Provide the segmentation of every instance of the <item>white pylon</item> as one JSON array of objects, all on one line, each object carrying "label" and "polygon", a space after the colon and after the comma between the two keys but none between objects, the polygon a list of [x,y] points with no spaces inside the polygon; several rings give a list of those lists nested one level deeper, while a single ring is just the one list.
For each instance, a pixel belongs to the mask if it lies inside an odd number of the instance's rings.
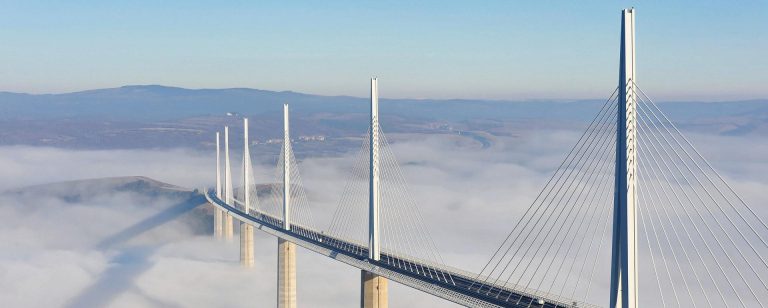
[{"label": "white pylon", "polygon": [[[231,168],[229,150],[229,128],[225,126],[224,142],[225,154],[225,179],[224,188],[225,202],[229,205],[234,205],[233,185],[232,180]],[[224,230],[223,232],[224,236],[227,240],[231,240],[233,237],[233,220],[232,216],[225,214],[224,221]]]},{"label": "white pylon", "polygon": [[242,165],[243,171],[242,172],[243,178],[244,202],[244,208],[243,212],[249,215],[250,206],[251,202],[250,201],[250,172],[251,172],[249,147],[248,124],[248,119],[244,117],[244,138],[243,167]]},{"label": "white pylon", "polygon": [[634,8],[622,10],[619,89],[616,154],[615,185],[612,247],[610,303],[610,308],[634,308],[638,306],[637,284],[638,278],[637,266],[636,199],[636,117],[635,70],[635,45]]},{"label": "white pylon", "polygon": [[221,198],[222,189],[221,180],[221,173],[220,146],[220,133],[216,131],[216,194],[217,198]]},{"label": "white pylon", "polygon": [[284,230],[291,230],[291,195],[290,191],[291,184],[290,179],[291,167],[290,165],[291,151],[289,125],[289,108],[287,102],[284,105],[284,129],[283,152],[284,156],[283,161],[283,214]]},{"label": "white pylon", "polygon": [[[296,246],[294,243],[278,238],[278,308],[294,308],[297,306],[296,295]],[[291,168],[291,159],[292,155],[289,126],[289,108],[287,102],[284,105],[284,129],[283,152],[283,214],[284,230],[291,230],[291,184],[290,180]]]},{"label": "white pylon", "polygon": [[[216,197],[220,199],[222,198],[221,171],[220,148],[220,133],[216,131]],[[214,206],[214,236],[219,239],[222,235],[223,228],[222,225],[222,217],[223,211],[219,208]]]},{"label": "white pylon", "polygon": [[380,211],[380,174],[379,137],[380,133],[379,128],[378,105],[378,86],[376,77],[371,79],[370,131],[369,158],[369,259],[377,261],[380,260],[380,223],[379,219]]},{"label": "white pylon", "polygon": [[[378,83],[376,78],[371,78],[371,100],[369,136],[370,141],[369,148],[369,256],[369,260],[380,261],[381,246],[380,239],[380,158],[379,152],[380,148],[379,140],[381,132],[380,133],[378,110]],[[362,270],[361,273],[361,298],[360,300],[361,308],[386,308],[388,305],[388,286],[387,279],[372,273]]]}]

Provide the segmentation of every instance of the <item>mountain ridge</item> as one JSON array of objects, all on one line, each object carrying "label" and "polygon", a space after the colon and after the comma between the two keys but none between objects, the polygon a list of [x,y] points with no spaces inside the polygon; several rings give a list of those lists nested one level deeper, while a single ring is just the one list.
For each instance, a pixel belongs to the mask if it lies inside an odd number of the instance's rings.
[{"label": "mountain ridge", "polygon": [[[294,112],[307,114],[326,113],[366,113],[368,98],[349,96],[327,96],[288,91],[276,91],[247,88],[193,89],[160,85],[129,85],[120,87],[88,90],[57,94],[34,94],[10,92],[0,92],[0,106],[6,112],[0,113],[0,118],[6,119],[73,118],[85,118],[111,120],[174,120],[199,116],[224,115],[228,113],[256,115],[261,114],[277,114],[281,112],[283,103],[290,103]],[[450,120],[464,120],[478,118],[526,118],[549,117],[588,119],[604,103],[604,99],[554,100],[522,100],[450,99],[382,99],[382,113],[417,118],[440,118]],[[758,113],[768,114],[768,98],[727,102],[677,102],[670,104],[662,103],[673,115],[681,117],[712,116],[724,113],[732,115]]]},{"label": "mountain ridge", "polygon": [[[56,93],[33,93],[10,91],[0,91],[0,94],[4,94],[30,96],[56,96],[78,94],[100,93],[104,92],[130,90],[137,90],[141,91],[150,90],[175,91],[194,92],[196,93],[209,92],[243,91],[247,92],[277,94],[288,94],[317,97],[336,98],[368,99],[366,97],[362,97],[350,95],[328,95],[300,92],[289,90],[273,90],[245,87],[203,88],[189,88],[177,86],[170,86],[158,84],[132,84],[115,87],[111,87]],[[599,98],[565,99],[534,98],[528,99],[491,99],[469,98],[388,98],[382,97],[381,100],[398,101],[472,101],[495,102],[524,103],[549,102],[571,102],[601,100]],[[768,98],[754,98],[750,99],[709,101],[695,100],[685,100],[665,101],[665,103],[739,103],[768,102]]]},{"label": "mountain ridge", "polygon": [[[0,145],[28,145],[76,148],[156,148],[179,147],[212,148],[211,136],[223,126],[239,127],[244,116],[251,119],[252,139],[262,143],[281,137],[283,103],[290,103],[293,133],[311,140],[322,138],[324,142],[305,142],[297,145],[297,151],[307,150],[339,153],[352,146],[349,137],[357,137],[367,130],[369,98],[346,96],[321,96],[290,91],[281,92],[248,88],[192,89],[159,85],[130,85],[115,88],[97,89],[61,94],[0,93]],[[380,99],[380,114],[388,133],[461,134],[465,132],[487,133],[503,136],[517,135],[524,130],[557,129],[580,129],[590,122],[605,103],[605,99],[583,100],[550,100],[506,101],[457,99]],[[768,99],[730,102],[679,102],[658,104],[665,114],[682,128],[711,133],[735,135],[768,133]]]}]

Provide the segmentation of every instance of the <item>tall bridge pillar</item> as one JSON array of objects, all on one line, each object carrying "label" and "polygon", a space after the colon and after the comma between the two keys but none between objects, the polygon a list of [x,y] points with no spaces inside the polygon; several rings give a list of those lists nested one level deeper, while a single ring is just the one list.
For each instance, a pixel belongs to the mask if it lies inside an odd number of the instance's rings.
[{"label": "tall bridge pillar", "polygon": [[384,308],[388,307],[388,280],[385,278],[370,272],[365,271],[361,271],[361,307],[368,308]]},{"label": "tall bridge pillar", "polygon": [[[222,197],[221,172],[220,149],[220,133],[216,131],[216,194],[217,198],[221,199]],[[222,220],[223,216],[223,211],[214,205],[214,238],[221,238],[223,230]]]},{"label": "tall bridge pillar", "polygon": [[[240,260],[243,267],[253,267],[255,262],[254,251],[254,230],[253,226],[241,221],[240,224]],[[242,173],[243,177],[244,212],[248,215],[251,206],[250,185],[251,187],[250,178],[251,172],[249,146],[248,127],[248,119],[244,117],[244,145]]]},{"label": "tall bridge pillar", "polygon": [[[233,186],[232,179],[230,159],[229,150],[229,128],[225,127],[224,135],[225,161],[225,181],[224,186],[225,190],[224,192],[225,202],[230,205],[234,204]],[[224,214],[224,219],[223,234],[225,239],[229,240],[233,240],[233,217],[227,214]]]},{"label": "tall bridge pillar", "polygon": [[297,308],[296,291],[296,258],[295,254],[296,246],[294,243],[278,238],[278,308]]},{"label": "tall bridge pillar", "polygon": [[611,275],[610,294],[610,308],[634,308],[638,307],[637,286],[637,256],[636,245],[637,239],[636,224],[636,96],[634,87],[635,81],[635,53],[634,8],[622,10],[619,89],[615,176],[614,212],[613,223]]},{"label": "tall bridge pillar", "polygon": [[[278,308],[296,308],[297,303],[296,296],[296,246],[294,243],[278,238]],[[284,122],[283,159],[283,226],[285,230],[291,230],[291,198],[290,165],[291,151],[289,123],[289,113],[288,104],[284,104]]]},{"label": "tall bridge pillar", "polygon": [[240,222],[240,257],[241,265],[248,268],[253,267],[255,263],[254,244],[254,231],[253,226],[248,224],[244,222]]},{"label": "tall bridge pillar", "polygon": [[[371,78],[371,100],[369,137],[370,141],[369,148],[369,226],[369,259],[373,261],[379,261],[380,259],[380,196],[380,166],[379,143],[380,133],[378,107],[378,83],[376,78]],[[361,307],[370,308],[386,308],[388,304],[387,279],[370,272],[361,271]]]}]

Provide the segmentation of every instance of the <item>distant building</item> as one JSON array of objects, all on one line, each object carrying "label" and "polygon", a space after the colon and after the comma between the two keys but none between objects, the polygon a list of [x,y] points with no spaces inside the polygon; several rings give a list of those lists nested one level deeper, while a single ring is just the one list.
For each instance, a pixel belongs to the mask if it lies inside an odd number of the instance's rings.
[{"label": "distant building", "polygon": [[303,142],[312,141],[325,141],[325,139],[326,137],[321,135],[317,135],[315,136],[302,136],[298,137],[299,141],[305,141]]}]

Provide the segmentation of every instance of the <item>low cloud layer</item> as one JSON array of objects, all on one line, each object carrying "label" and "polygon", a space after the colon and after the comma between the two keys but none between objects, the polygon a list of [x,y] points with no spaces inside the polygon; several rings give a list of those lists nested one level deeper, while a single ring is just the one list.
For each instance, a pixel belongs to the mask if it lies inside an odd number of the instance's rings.
[{"label": "low cloud layer", "polygon": [[[254,307],[276,306],[276,239],[256,231],[256,267],[245,271],[238,264],[238,244],[216,241],[180,219],[171,220],[146,231],[103,246],[105,240],[178,204],[182,200],[162,197],[148,198],[129,192],[115,192],[72,202],[44,194],[4,195],[0,201],[0,302],[4,307]],[[485,149],[453,136],[403,135],[393,145],[427,226],[447,264],[474,272],[479,270],[528,206],[578,137],[578,133],[565,131],[528,132],[517,138],[498,138],[492,147]],[[213,154],[181,149],[166,151],[136,150],[104,151],[76,151],[51,148],[3,147],[0,151],[0,164],[5,176],[0,179],[0,190],[74,179],[132,175],[141,175],[181,186],[194,188],[212,184],[215,168]],[[691,138],[750,205],[764,217],[768,216],[764,192],[768,187],[768,163],[762,158],[768,151],[766,139],[698,135]],[[359,270],[300,248],[298,255],[298,300],[301,307],[355,307],[359,305]],[[338,201],[355,152],[341,157],[307,158],[299,163],[318,227],[327,227]],[[389,294],[392,307],[423,306],[449,306],[453,304],[393,283]],[[256,167],[258,182],[272,182],[273,166]],[[602,298],[592,298],[598,304],[604,304]],[[239,158],[233,158],[235,168],[239,165]]]}]

